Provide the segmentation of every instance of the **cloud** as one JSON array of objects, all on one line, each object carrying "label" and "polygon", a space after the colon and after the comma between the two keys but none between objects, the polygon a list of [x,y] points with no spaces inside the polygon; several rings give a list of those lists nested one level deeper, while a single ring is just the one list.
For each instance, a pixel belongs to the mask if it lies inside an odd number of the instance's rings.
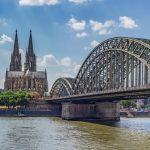
[{"label": "cloud", "polygon": [[55,5],[59,3],[59,0],[19,0],[19,4],[22,6],[36,6],[49,5]]},{"label": "cloud", "polygon": [[37,59],[37,63],[39,67],[50,67],[59,66],[60,67],[61,66],[70,67],[73,63],[72,59],[69,57],[65,57],[61,59],[60,60],[55,57],[55,56],[51,54],[47,54],[45,55],[41,58],[39,58]]},{"label": "cloud", "polygon": [[130,17],[124,16],[120,16],[119,18],[119,22],[117,21],[111,20],[107,20],[103,23],[98,21],[93,20],[89,20],[89,23],[91,27],[92,31],[97,32],[98,32],[99,35],[104,35],[109,34],[111,33],[113,29],[121,27],[123,28],[132,29],[138,27],[138,26],[134,20]]},{"label": "cloud", "polygon": [[68,1],[73,3],[76,4],[82,4],[88,2],[90,0],[68,0]]},{"label": "cloud", "polygon": [[91,41],[89,46],[85,46],[84,48],[85,49],[83,50],[88,52],[92,50],[98,45],[100,44],[98,41],[94,40],[92,41]]},{"label": "cloud", "polygon": [[61,65],[68,67],[72,65],[72,61],[70,57],[64,57],[66,58],[62,58],[60,62]]},{"label": "cloud", "polygon": [[87,33],[85,32],[80,32],[82,33],[77,33],[76,36],[78,38],[86,37],[87,35]]},{"label": "cloud", "polygon": [[73,78],[74,76],[72,74],[65,72],[58,72],[60,73],[56,73],[57,78],[64,77],[69,77]]},{"label": "cloud", "polygon": [[75,73],[78,73],[79,70],[81,66],[82,65],[76,64],[73,69],[74,74]]},{"label": "cloud", "polygon": [[113,20],[108,20],[104,22],[104,23],[92,20],[88,21],[90,22],[90,25],[92,30],[97,32],[101,35],[103,35],[111,33],[111,28],[114,27],[115,23]]},{"label": "cloud", "polygon": [[46,54],[48,55],[44,55],[43,58],[38,58],[37,61],[38,66],[43,67],[56,66],[59,64],[58,60],[55,58],[56,57],[51,54]]},{"label": "cloud", "polygon": [[79,21],[77,20],[73,17],[69,19],[68,23],[67,23],[69,27],[76,31],[83,31],[85,29],[86,25],[86,21],[84,20]]},{"label": "cloud", "polygon": [[50,81],[52,77],[54,81],[55,80],[57,79],[55,78],[62,77],[75,77],[81,65],[78,64],[73,61],[70,57],[66,57],[59,59],[54,56],[55,55],[49,54],[47,54],[42,57],[43,58],[38,58],[37,60],[37,64],[39,68],[40,69],[47,67],[56,67],[54,68],[53,69],[53,71],[50,71],[51,69],[47,69],[49,73],[47,73],[51,75],[47,77],[50,79]]},{"label": "cloud", "polygon": [[91,47],[91,48],[95,48],[99,43],[98,41],[94,40],[90,43]]},{"label": "cloud", "polygon": [[70,77],[75,78],[75,77],[77,74],[81,66],[82,65],[78,64],[73,63],[75,64],[71,63],[73,64],[68,68],[64,68],[61,72],[57,72],[56,75],[58,77]]},{"label": "cloud", "polygon": [[0,37],[0,44],[11,43],[13,42],[12,38],[4,34]]},{"label": "cloud", "polygon": [[119,19],[120,23],[120,27],[127,28],[128,29],[132,29],[138,27],[138,26],[134,20],[130,17],[124,16],[120,16]]}]

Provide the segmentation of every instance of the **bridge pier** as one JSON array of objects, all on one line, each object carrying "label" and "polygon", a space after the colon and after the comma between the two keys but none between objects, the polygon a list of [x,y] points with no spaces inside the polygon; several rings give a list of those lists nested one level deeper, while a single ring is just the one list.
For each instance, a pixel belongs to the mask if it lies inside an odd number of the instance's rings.
[{"label": "bridge pier", "polygon": [[96,105],[96,118],[104,120],[106,120],[119,121],[120,119],[120,103],[116,101],[112,102],[97,102]]},{"label": "bridge pier", "polygon": [[71,120],[94,119],[109,120],[116,121],[120,120],[120,106],[119,102],[105,102],[87,103],[79,103],[65,102],[63,103],[62,104],[62,113],[61,115],[62,119]]},{"label": "bridge pier", "polygon": [[67,102],[66,103],[62,103],[62,119],[71,120],[77,120],[81,119],[94,118],[95,116],[95,104],[89,104],[77,103],[79,104]]}]

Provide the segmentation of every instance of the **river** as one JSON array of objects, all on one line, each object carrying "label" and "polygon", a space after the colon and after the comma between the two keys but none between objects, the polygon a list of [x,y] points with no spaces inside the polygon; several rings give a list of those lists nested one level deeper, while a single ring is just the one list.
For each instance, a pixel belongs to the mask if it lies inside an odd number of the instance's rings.
[{"label": "river", "polygon": [[150,118],[121,118],[121,121],[116,123],[111,123],[107,124],[86,122],[74,121],[66,121],[59,118],[33,117],[24,117],[20,118],[6,117],[0,117],[0,150],[150,150]]}]

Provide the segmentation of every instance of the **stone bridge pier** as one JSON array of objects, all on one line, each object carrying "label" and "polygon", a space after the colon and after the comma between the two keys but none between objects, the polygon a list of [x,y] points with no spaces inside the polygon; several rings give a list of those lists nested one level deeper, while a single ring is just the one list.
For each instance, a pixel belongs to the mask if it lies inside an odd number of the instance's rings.
[{"label": "stone bridge pier", "polygon": [[108,120],[112,121],[116,121],[120,120],[120,106],[119,102],[115,101],[111,102],[100,102],[84,103],[80,103],[66,102],[62,103],[62,113],[61,115],[62,119],[71,120],[94,119]]}]

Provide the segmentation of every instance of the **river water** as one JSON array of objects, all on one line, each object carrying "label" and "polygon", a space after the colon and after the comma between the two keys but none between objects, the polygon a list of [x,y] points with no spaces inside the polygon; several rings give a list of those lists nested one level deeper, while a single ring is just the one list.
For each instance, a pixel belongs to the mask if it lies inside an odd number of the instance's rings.
[{"label": "river water", "polygon": [[13,118],[0,117],[0,150],[150,150],[150,118],[131,118],[133,119],[125,118],[121,118],[121,121],[116,123],[108,123],[104,124],[100,123],[82,122],[78,121],[66,121],[59,118],[48,118],[32,117]]}]

